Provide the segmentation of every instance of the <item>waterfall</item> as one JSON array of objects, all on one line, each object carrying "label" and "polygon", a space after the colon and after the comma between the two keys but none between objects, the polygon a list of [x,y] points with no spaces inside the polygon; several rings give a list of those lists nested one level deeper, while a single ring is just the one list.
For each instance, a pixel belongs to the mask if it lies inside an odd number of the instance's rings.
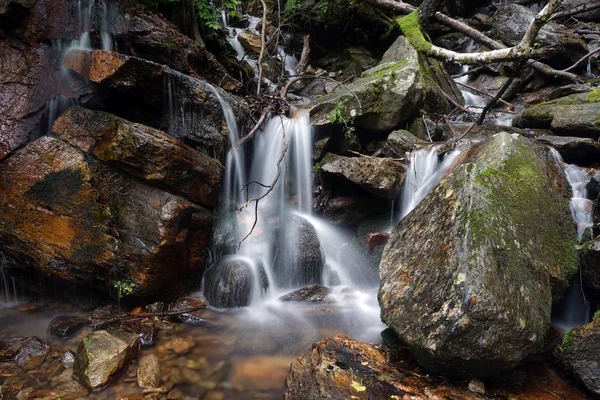
[{"label": "waterfall", "polygon": [[407,215],[416,207],[437,184],[459,156],[462,150],[457,149],[440,157],[438,154],[439,146],[432,146],[428,148],[415,150],[409,154],[409,163],[405,179],[403,188],[400,195],[400,200],[399,221]]},{"label": "waterfall", "polygon": [[101,3],[102,16],[101,23],[101,34],[102,50],[113,51],[113,46],[112,39],[109,26],[109,7],[105,0],[102,0]]},{"label": "waterfall", "polygon": [[18,300],[15,280],[14,277],[9,277],[6,273],[5,269],[6,263],[6,259],[4,253],[0,252],[0,305],[5,305],[10,306],[15,304]]},{"label": "waterfall", "polygon": [[[572,196],[570,201],[570,205],[572,217],[577,227],[577,231],[578,239],[581,240],[586,230],[593,226],[593,220],[592,211],[593,205],[592,201],[587,198],[586,186],[590,179],[589,171],[574,165],[564,163],[560,154],[552,147],[551,152],[557,162],[563,169],[572,190]],[[591,303],[585,299],[582,288],[581,275],[580,271],[570,282],[567,290],[563,298],[558,305],[554,307],[552,319],[552,325],[564,331],[567,331],[575,327],[586,324],[590,320],[591,312]]]}]

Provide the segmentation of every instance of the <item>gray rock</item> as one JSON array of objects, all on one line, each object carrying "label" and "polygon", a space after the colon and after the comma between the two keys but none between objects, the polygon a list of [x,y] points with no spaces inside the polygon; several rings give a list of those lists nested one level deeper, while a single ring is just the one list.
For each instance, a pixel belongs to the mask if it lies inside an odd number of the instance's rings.
[{"label": "gray rock", "polygon": [[385,248],[380,266],[381,283],[379,293],[382,320],[407,344],[420,364],[431,370],[452,375],[483,378],[510,369],[542,351],[545,336],[549,327],[553,297],[557,298],[568,285],[569,280],[577,270],[576,237],[569,209],[569,189],[563,173],[547,151],[519,135],[501,133],[471,147],[463,157],[463,163],[454,167],[431,192],[394,230]]},{"label": "gray rock", "polygon": [[299,287],[322,282],[322,276],[325,263],[325,255],[315,229],[311,223],[304,218],[297,215],[291,215],[281,220],[274,235],[275,257],[273,264],[273,273],[280,288]]},{"label": "gray rock", "polygon": [[406,153],[415,150],[415,149],[420,141],[418,138],[408,131],[404,130],[398,130],[389,134],[387,138],[385,147],[383,149],[383,154],[389,157],[400,158],[405,157]]},{"label": "gray rock", "polygon": [[325,298],[332,290],[328,288],[318,284],[314,284],[302,288],[282,296],[278,299],[285,302],[291,301],[306,302],[322,302]]},{"label": "gray rock", "polygon": [[401,189],[405,174],[401,165],[389,159],[372,157],[345,157],[329,153],[321,161],[322,172],[331,176],[338,177],[355,184],[369,192],[385,199],[391,200],[397,197]]},{"label": "gray rock", "polygon": [[[244,260],[238,259],[232,259],[230,260],[224,260],[208,269],[205,275],[205,290],[204,294],[208,302],[214,307],[223,308],[244,307],[249,305],[252,298],[252,294],[254,290],[266,290],[268,286],[268,282],[262,264],[257,263],[256,267],[259,271],[253,271],[253,266]],[[259,273],[260,288],[255,288],[255,273]]]},{"label": "gray rock", "polygon": [[76,356],[74,352],[69,350],[64,353],[62,358],[61,359],[61,365],[66,369],[74,368],[73,367],[75,362],[75,358]]},{"label": "gray rock", "polygon": [[[567,11],[571,10],[576,7],[583,5],[589,5],[594,4],[588,0],[563,0],[561,6],[559,7],[559,11]],[[587,20],[597,20],[600,16],[600,8],[595,9],[584,13],[577,14],[576,18],[580,19],[579,18]]]},{"label": "gray rock", "polygon": [[[557,67],[563,66],[566,67],[571,65],[588,52],[587,47],[583,41],[575,34],[571,33],[566,27],[555,22],[549,22],[542,27],[536,38],[536,42],[542,47],[551,46],[554,48],[549,55],[543,57],[551,65]],[[501,40],[508,46],[512,46],[516,45],[520,42],[530,23],[536,14],[528,8],[517,4],[509,4],[499,9],[493,17],[492,35]]]},{"label": "gray rock", "polygon": [[535,138],[535,143],[545,144],[553,147],[559,152],[565,162],[571,164],[576,164],[580,166],[586,166],[596,164],[600,161],[600,143],[590,138],[586,138],[563,136],[541,135]]},{"label": "gray rock", "polygon": [[29,370],[34,369],[42,365],[51,350],[51,347],[37,337],[29,337],[21,342],[21,346],[15,354],[14,360],[22,369]]},{"label": "gray rock", "polygon": [[138,347],[137,341],[138,337],[136,334],[127,332],[115,332],[112,334],[104,330],[99,330],[88,335],[82,340],[77,350],[73,371],[75,378],[84,386],[91,390],[96,391],[100,390],[109,384],[116,374],[133,358],[137,355]]},{"label": "gray rock", "polygon": [[381,64],[388,63],[405,61],[410,60],[418,60],[418,54],[416,50],[411,46],[407,39],[403,36],[399,36],[386,52],[384,54],[381,61]]},{"label": "gray rock", "polygon": [[582,278],[583,285],[591,290],[595,295],[600,297],[600,238],[596,238],[584,244],[584,245],[580,251],[580,265],[582,274]]},{"label": "gray rock", "polygon": [[513,120],[513,125],[522,128],[532,128],[545,129],[550,128],[554,134],[562,136],[585,137],[596,139],[600,138],[600,124],[597,117],[600,113],[600,90],[595,90],[590,92],[575,94],[542,103],[526,109]]},{"label": "gray rock", "polygon": [[137,383],[139,387],[144,388],[155,388],[159,386],[161,379],[160,362],[158,356],[153,354],[141,357],[139,361],[139,365],[137,371]]},{"label": "gray rock", "polygon": [[598,345],[600,341],[600,318],[596,318],[594,321],[588,324],[574,329],[566,333],[560,346],[557,353],[561,362],[582,381],[586,388],[597,395],[600,395],[600,349]]},{"label": "gray rock", "polygon": [[86,325],[87,321],[79,317],[75,316],[60,316],[55,318],[51,321],[47,331],[48,335],[53,335],[62,339],[64,339],[76,333]]},{"label": "gray rock", "polygon": [[336,197],[328,200],[322,209],[322,216],[331,224],[344,226],[355,226],[365,219],[379,213],[388,206],[386,201],[366,196],[368,197]]}]

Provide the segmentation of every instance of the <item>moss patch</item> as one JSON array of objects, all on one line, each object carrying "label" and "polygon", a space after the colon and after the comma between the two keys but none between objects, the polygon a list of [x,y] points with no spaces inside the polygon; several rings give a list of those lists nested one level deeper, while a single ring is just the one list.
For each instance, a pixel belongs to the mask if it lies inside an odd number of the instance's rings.
[{"label": "moss patch", "polygon": [[397,22],[402,32],[412,46],[420,53],[428,53],[432,46],[427,40],[423,34],[420,27],[420,20],[418,10],[416,10],[404,17],[397,19]]},{"label": "moss patch", "polygon": [[46,175],[42,181],[37,182],[27,190],[26,195],[39,202],[51,207],[56,206],[69,206],[72,202],[73,198],[83,187],[84,181],[79,170],[66,169],[55,172],[51,172]]},{"label": "moss patch", "polygon": [[600,102],[600,90],[595,90],[591,92],[590,92],[587,98],[587,102]]}]

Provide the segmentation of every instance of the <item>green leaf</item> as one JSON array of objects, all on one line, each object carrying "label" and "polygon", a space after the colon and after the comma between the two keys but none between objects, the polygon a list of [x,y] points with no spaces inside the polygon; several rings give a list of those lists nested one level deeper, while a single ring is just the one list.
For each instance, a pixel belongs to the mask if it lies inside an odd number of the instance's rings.
[{"label": "green leaf", "polygon": [[360,392],[366,391],[366,387],[361,385],[363,384],[361,383],[356,381],[352,381],[351,387],[355,390],[355,391]]}]

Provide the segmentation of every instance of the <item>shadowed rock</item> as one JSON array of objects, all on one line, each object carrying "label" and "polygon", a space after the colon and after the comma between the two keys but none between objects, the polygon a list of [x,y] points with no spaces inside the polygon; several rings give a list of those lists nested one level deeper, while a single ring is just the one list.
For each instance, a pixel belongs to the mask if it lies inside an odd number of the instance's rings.
[{"label": "shadowed rock", "polygon": [[379,271],[381,280],[379,295],[382,319],[409,347],[417,360],[429,369],[447,374],[469,377],[486,377],[512,368],[542,351],[545,336],[550,324],[550,316],[553,299],[558,299],[577,270],[576,237],[569,209],[570,193],[562,170],[548,153],[522,136],[502,133],[471,147],[448,174],[431,192],[393,231],[384,251]]},{"label": "shadowed rock", "polygon": [[87,323],[87,321],[79,317],[75,316],[60,316],[55,318],[51,321],[47,331],[48,334],[53,335],[59,338],[64,339],[76,333],[84,327]]},{"label": "shadowed rock", "polygon": [[[225,260],[213,266],[206,271],[205,278],[205,296],[209,303],[214,307],[225,308],[244,307],[250,304],[254,290],[260,290],[265,291],[268,287],[268,280],[261,264],[256,265],[257,271],[253,271],[252,265],[245,260],[239,259]],[[257,280],[259,283],[260,287],[256,288]],[[254,275],[259,274],[258,279]]]},{"label": "shadowed rock", "polygon": [[285,302],[289,301],[312,302],[322,302],[325,298],[332,290],[328,288],[317,284],[313,284],[284,295],[279,298],[280,300]]},{"label": "shadowed rock", "polygon": [[566,333],[560,346],[556,351],[560,360],[565,366],[569,370],[582,381],[587,388],[596,395],[600,395],[600,349],[598,345],[600,341],[600,318],[596,318],[594,321],[586,325],[578,327]]},{"label": "shadowed rock", "polygon": [[216,208],[220,193],[220,177],[222,166],[215,160],[187,146],[180,141],[158,130],[128,121],[103,112],[86,110],[80,107],[73,107],[60,117],[53,126],[53,132],[64,140],[85,152],[111,164],[149,183],[201,205],[210,208]]}]

